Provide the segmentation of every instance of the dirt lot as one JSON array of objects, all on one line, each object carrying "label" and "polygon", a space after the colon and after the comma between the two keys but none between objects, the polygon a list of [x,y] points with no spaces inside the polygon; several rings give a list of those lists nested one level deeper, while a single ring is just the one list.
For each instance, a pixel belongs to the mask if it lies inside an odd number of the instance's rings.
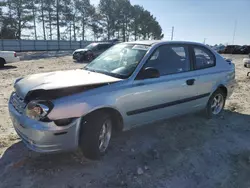
[{"label": "dirt lot", "polygon": [[234,187],[245,188],[250,187],[250,97],[250,79],[246,75],[247,70],[243,69],[242,62],[243,56],[232,56],[236,65],[236,76],[238,85],[233,95],[227,102],[224,114],[218,119],[207,120],[198,114],[184,116],[166,121],[158,124],[141,127],[118,135],[113,138],[109,152],[99,161],[88,161],[81,156],[79,152],[48,155],[43,155],[32,152],[27,149],[14,132],[8,113],[7,104],[15,78],[33,73],[78,68],[84,64],[73,63],[70,56],[63,57],[31,60],[12,64],[0,70],[0,161],[0,187],[23,187],[27,188],[34,187],[66,187],[70,188],[91,187],[108,187],[112,188],[123,187],[140,187],[193,188],[197,187],[208,188],[230,188]]}]

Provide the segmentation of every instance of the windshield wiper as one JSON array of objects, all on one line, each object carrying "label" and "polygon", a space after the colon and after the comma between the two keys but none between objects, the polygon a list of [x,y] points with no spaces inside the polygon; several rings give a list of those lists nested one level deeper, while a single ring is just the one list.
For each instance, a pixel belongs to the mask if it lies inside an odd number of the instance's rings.
[{"label": "windshield wiper", "polygon": [[88,67],[83,67],[83,69],[91,72],[95,72],[99,73],[99,71],[87,68]]}]

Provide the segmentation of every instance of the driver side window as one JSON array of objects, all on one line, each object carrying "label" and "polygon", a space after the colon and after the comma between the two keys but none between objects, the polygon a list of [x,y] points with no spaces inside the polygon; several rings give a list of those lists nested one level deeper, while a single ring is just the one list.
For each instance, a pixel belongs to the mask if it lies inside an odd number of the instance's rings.
[{"label": "driver side window", "polygon": [[155,68],[160,72],[160,76],[185,72],[190,70],[190,62],[188,54],[188,47],[180,45],[162,45],[156,49],[147,62],[144,67],[151,67]]}]

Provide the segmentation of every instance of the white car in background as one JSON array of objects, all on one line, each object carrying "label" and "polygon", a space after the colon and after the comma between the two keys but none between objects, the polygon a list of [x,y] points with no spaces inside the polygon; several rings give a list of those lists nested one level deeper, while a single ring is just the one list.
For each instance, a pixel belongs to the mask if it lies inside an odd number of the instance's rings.
[{"label": "white car in background", "polygon": [[0,67],[2,67],[6,64],[15,62],[20,61],[20,60],[19,56],[18,58],[16,52],[12,51],[0,51]]},{"label": "white car in background", "polygon": [[[245,58],[243,59],[243,63],[245,68],[250,68],[250,55],[249,53],[249,58]],[[247,76],[249,76],[250,72],[249,73],[248,71]]]}]

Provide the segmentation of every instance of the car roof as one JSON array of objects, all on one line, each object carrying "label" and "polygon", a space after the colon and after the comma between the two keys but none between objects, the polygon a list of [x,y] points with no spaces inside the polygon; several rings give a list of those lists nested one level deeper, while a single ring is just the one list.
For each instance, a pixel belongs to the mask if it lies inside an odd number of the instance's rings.
[{"label": "car roof", "polygon": [[114,44],[111,42],[93,42],[90,44]]},{"label": "car roof", "polygon": [[160,40],[144,40],[142,41],[137,41],[127,42],[125,43],[131,44],[135,44],[148,45],[152,45],[156,43],[163,42]]},{"label": "car roof", "polygon": [[162,40],[143,40],[145,41],[141,41],[125,42],[128,44],[135,44],[148,45],[150,46],[156,44],[187,44],[200,45],[205,46],[204,44],[196,42],[186,41],[168,41],[164,40],[166,41]]},{"label": "car roof", "polygon": [[112,44],[112,42],[101,42],[98,44]]}]

